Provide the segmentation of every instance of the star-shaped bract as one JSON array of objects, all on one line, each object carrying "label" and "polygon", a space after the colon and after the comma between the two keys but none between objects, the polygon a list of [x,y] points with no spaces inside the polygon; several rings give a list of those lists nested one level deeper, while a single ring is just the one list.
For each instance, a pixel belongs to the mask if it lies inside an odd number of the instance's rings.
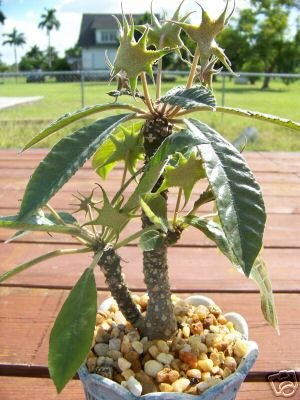
[{"label": "star-shaped bract", "polygon": [[113,78],[122,71],[125,71],[127,75],[132,93],[134,95],[138,77],[142,72],[146,72],[153,80],[152,64],[156,61],[174,49],[170,49],[148,50],[147,47],[148,41],[149,25],[137,43],[134,37],[134,23],[131,16],[131,23],[129,26],[127,19],[123,13],[123,27],[117,18],[116,19],[118,23],[120,32],[120,44],[116,56],[111,74],[112,78]]},{"label": "star-shaped bract", "polygon": [[[152,5],[151,2],[151,25],[149,26],[148,41],[148,45],[155,45],[156,49],[160,49],[163,47],[177,48],[180,53],[180,48],[184,48],[185,50],[189,51],[180,37],[181,27],[173,23],[174,22],[166,21],[162,25],[153,12]],[[186,14],[185,16],[180,18],[179,13],[184,0],[182,0],[176,11],[171,19],[175,21],[184,22],[188,18],[191,13]],[[147,28],[145,25],[140,25],[135,28],[141,32],[145,32]]]},{"label": "star-shaped bract", "polygon": [[167,166],[165,170],[163,182],[158,191],[161,192],[165,190],[170,187],[178,187],[182,188],[185,196],[185,206],[188,201],[191,195],[194,185],[201,179],[205,178],[205,172],[203,166],[202,160],[197,159],[195,153],[192,153],[188,159],[183,154],[179,153],[178,161],[176,166]]},{"label": "star-shaped bract", "polygon": [[205,69],[211,58],[213,56],[217,57],[226,68],[231,72],[233,72],[230,66],[231,64],[229,59],[225,54],[223,49],[219,47],[215,40],[216,36],[222,31],[227,24],[234,10],[235,6],[229,16],[226,17],[227,10],[228,6],[228,0],[226,2],[225,9],[217,19],[212,19],[199,3],[202,10],[202,20],[199,26],[190,24],[184,22],[180,22],[172,21],[183,29],[197,44],[199,50],[200,56],[200,62],[201,68]]},{"label": "star-shaped bract", "polygon": [[100,147],[95,154],[92,162],[93,168],[97,169],[97,172],[104,180],[110,171],[118,161],[124,161],[130,173],[134,175],[136,165],[138,160],[142,159],[142,136],[139,134],[140,124],[132,124],[131,129],[128,129],[124,127],[120,127],[117,133],[111,135]]},{"label": "star-shaped bract", "polygon": [[98,216],[93,220],[83,225],[90,225],[103,226],[108,227],[112,229],[118,238],[120,233],[128,221],[129,217],[124,212],[120,211],[121,203],[116,204],[116,206],[112,206],[106,193],[100,185],[103,195],[103,207],[101,208],[93,207],[94,211],[98,212]]}]

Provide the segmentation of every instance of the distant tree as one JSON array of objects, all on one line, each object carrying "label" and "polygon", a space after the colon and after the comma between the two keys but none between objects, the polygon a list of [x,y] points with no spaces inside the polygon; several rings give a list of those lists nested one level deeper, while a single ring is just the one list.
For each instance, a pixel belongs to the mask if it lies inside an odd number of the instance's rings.
[{"label": "distant tree", "polygon": [[27,71],[32,70],[45,69],[47,66],[47,60],[45,55],[42,50],[40,50],[38,46],[35,45],[23,56],[19,64],[19,66],[20,70],[24,70]]},{"label": "distant tree", "polygon": [[60,23],[59,21],[56,17],[56,9],[45,9],[45,13],[41,15],[41,21],[38,26],[41,30],[46,29],[46,31],[48,39],[48,57],[49,68],[52,69],[52,59],[53,55],[51,51],[52,47],[51,46],[51,32],[54,28],[58,31],[60,27]]},{"label": "distant tree", "polygon": [[7,34],[2,35],[8,38],[4,41],[3,40],[3,45],[8,45],[13,46],[14,50],[15,68],[16,72],[20,71],[19,70],[18,61],[17,51],[17,47],[21,46],[21,47],[27,42],[23,33],[17,31],[14,27],[12,32]]},{"label": "distant tree", "polygon": [[1,24],[3,25],[5,21],[6,18],[4,14],[1,9],[2,7],[2,1],[0,1],[0,24]]},{"label": "distant tree", "polygon": [[[249,68],[249,72],[263,72],[267,73],[282,72],[295,72],[299,61],[299,49],[297,51],[296,40],[288,38],[288,18],[294,8],[299,7],[298,0],[251,0],[251,8],[242,10],[238,18],[234,24],[220,34],[219,39],[220,45],[226,48],[226,52],[232,62],[235,69],[245,71]],[[270,77],[265,77],[263,81],[262,89],[266,89],[269,87]]]}]

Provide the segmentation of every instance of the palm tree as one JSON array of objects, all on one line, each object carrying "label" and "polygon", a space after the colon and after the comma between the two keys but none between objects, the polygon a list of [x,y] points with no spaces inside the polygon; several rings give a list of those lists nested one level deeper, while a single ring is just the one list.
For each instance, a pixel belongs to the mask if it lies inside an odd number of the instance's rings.
[{"label": "palm tree", "polygon": [[41,21],[38,26],[41,30],[46,29],[46,31],[48,39],[48,52],[49,56],[48,57],[49,67],[51,70],[52,64],[52,60],[51,43],[50,36],[51,32],[54,28],[58,30],[60,26],[60,23],[56,17],[56,9],[49,9],[45,8],[45,13],[41,15]]},{"label": "palm tree", "polygon": [[4,25],[2,24],[4,24],[6,18],[3,12],[1,11],[2,1],[0,1],[0,24]]},{"label": "palm tree", "polygon": [[14,47],[14,51],[15,65],[16,72],[18,72],[18,65],[17,48],[18,46],[22,46],[27,42],[23,33],[17,31],[16,28],[13,28],[13,30],[11,33],[8,34],[4,34],[2,35],[8,37],[6,38],[8,39],[3,42],[3,45],[7,45],[7,44]]}]

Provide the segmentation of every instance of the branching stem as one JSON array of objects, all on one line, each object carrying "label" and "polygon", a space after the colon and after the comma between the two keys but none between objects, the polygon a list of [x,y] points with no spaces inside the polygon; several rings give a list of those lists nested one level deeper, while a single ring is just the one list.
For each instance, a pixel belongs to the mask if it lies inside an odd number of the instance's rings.
[{"label": "branching stem", "polygon": [[151,98],[149,93],[147,81],[145,72],[143,72],[140,74],[143,88],[144,95],[145,97],[145,101],[147,106],[149,110],[152,114],[155,114],[155,110],[154,110]]}]

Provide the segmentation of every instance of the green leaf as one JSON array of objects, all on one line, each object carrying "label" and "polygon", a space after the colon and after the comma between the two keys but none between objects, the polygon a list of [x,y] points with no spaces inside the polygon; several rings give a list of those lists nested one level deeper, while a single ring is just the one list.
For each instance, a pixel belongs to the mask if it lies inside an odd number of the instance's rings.
[{"label": "green leaf", "polygon": [[207,177],[215,197],[219,216],[223,230],[233,252],[239,264],[247,276],[249,276],[253,264],[261,249],[263,234],[266,218],[264,204],[260,188],[247,165],[245,160],[237,150],[219,134],[205,124],[195,120],[186,120],[185,122],[189,129],[201,139],[202,143],[198,146],[203,162]]},{"label": "green leaf", "polygon": [[211,240],[215,242],[217,246],[224,255],[229,259],[231,263],[236,264],[236,260],[230,247],[230,243],[227,240],[222,227],[218,224],[209,219],[192,215],[188,216],[182,218],[183,223],[193,227],[201,231]]},{"label": "green leaf", "polygon": [[142,159],[143,152],[142,137],[140,134],[141,123],[133,124],[130,129],[123,127],[121,127],[104,142],[96,152],[93,157],[92,163],[93,167],[102,178],[105,179],[110,171],[118,161],[124,161],[130,173],[134,174],[136,165],[138,160]]},{"label": "green leaf", "polygon": [[174,88],[167,92],[165,96],[160,99],[161,102],[169,104],[173,106],[179,106],[184,109],[189,110],[197,107],[206,106],[214,109],[217,105],[216,100],[212,92],[207,88],[203,86],[198,85],[188,89],[184,87],[178,87]]},{"label": "green leaf", "polygon": [[51,197],[69,180],[84,163],[88,159],[89,159],[99,146],[105,139],[120,123],[124,122],[130,118],[133,114],[122,114],[105,118],[80,129],[69,136],[64,138],[58,143],[53,148],[35,170],[26,188],[22,202],[19,217],[20,220],[31,214],[37,209],[46,204]]},{"label": "green leaf", "polygon": [[172,134],[165,139],[159,147],[147,165],[143,174],[136,188],[123,208],[123,210],[128,212],[138,207],[140,202],[140,198],[145,194],[151,191],[157,181],[163,172],[170,159],[171,156],[178,152],[182,152],[201,143],[203,141],[195,133],[189,130],[182,130],[177,133]]},{"label": "green leaf", "polygon": [[140,237],[139,244],[139,245],[143,251],[150,251],[155,250],[159,248],[163,245],[165,238],[165,237],[162,233],[158,231],[153,229],[143,233]]},{"label": "green leaf", "polygon": [[261,307],[265,320],[269,322],[270,325],[275,328],[278,334],[280,334],[274,298],[272,291],[271,283],[265,263],[260,256],[255,261],[255,262],[251,271],[250,278],[255,281],[260,290],[261,296]]},{"label": "green leaf", "polygon": [[141,205],[146,215],[152,223],[162,230],[166,233],[168,232],[167,206],[166,200],[162,195],[158,194],[145,194],[141,200]]},{"label": "green leaf", "polygon": [[63,389],[68,382],[73,377],[80,366],[83,363],[92,343],[97,310],[97,291],[93,269],[87,268],[70,293],[61,310],[54,324],[50,337],[48,362],[50,375],[55,384],[58,394]]},{"label": "green leaf", "polygon": [[[67,212],[58,212],[59,217],[62,219],[65,224],[73,225],[77,225],[78,223],[77,219],[71,214]],[[56,224],[57,224],[57,220],[55,218],[51,213],[47,213],[46,216],[47,219]]]},{"label": "green leaf", "polygon": [[76,249],[72,248],[70,249],[61,249],[55,250],[37,257],[31,260],[21,264],[17,266],[11,270],[4,273],[4,274],[0,275],[0,283],[14,276],[19,273],[24,271],[31,267],[48,259],[64,255],[83,253],[89,252],[92,251],[88,248],[82,248]]},{"label": "green leaf", "polygon": [[175,166],[168,165],[165,170],[164,175],[164,179],[160,188],[159,189],[159,193],[171,187],[179,187],[183,189],[185,197],[185,204],[188,202],[194,186],[199,180],[205,178],[205,170],[203,169],[202,160],[197,159],[195,153],[192,153],[189,158],[184,157],[183,155],[179,153],[179,159],[177,165]]},{"label": "green leaf", "polygon": [[[265,320],[279,333],[278,323],[273,293],[272,294],[272,289],[266,266],[263,260],[258,256],[255,261],[250,274],[249,278],[253,280],[259,288],[261,295],[261,307]],[[187,216],[182,219],[183,223],[195,227],[201,231],[210,239],[215,242],[220,251],[226,256],[237,270],[244,275],[243,270],[239,264],[229,243],[226,238],[224,231],[220,225],[208,219],[195,216]]]},{"label": "green leaf", "polygon": [[231,114],[244,117],[249,117],[249,118],[261,120],[265,122],[268,122],[281,126],[295,130],[300,131],[300,124],[297,122],[288,119],[280,118],[276,116],[269,114],[265,114],[255,111],[246,110],[237,108],[227,107],[217,107],[216,110],[218,112]]},{"label": "green leaf", "polygon": [[[74,112],[69,113],[65,114],[52,123],[26,144],[23,150],[24,151],[29,148],[38,143],[49,136],[53,133],[65,127],[70,124],[83,118],[99,112],[108,111],[115,109],[134,109],[134,107],[129,106],[126,104],[106,104],[102,105],[98,103],[97,105],[89,106]],[[137,113],[142,110],[136,109]]]},{"label": "green leaf", "polygon": [[0,227],[10,229],[26,231],[39,231],[57,233],[67,234],[80,236],[82,230],[79,228],[62,225],[55,224],[51,221],[45,217],[42,219],[37,220],[35,217],[26,218],[25,220],[19,221],[18,216],[7,216],[3,217],[0,217]]}]

